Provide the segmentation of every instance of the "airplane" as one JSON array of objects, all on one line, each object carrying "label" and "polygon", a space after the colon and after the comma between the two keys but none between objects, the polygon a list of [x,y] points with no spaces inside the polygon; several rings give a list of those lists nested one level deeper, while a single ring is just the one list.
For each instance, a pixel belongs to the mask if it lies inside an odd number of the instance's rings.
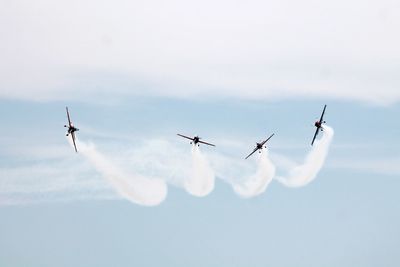
[{"label": "airplane", "polygon": [[199,140],[202,139],[198,136],[190,137],[180,134],[177,134],[178,136],[191,140],[190,144],[198,145],[199,147],[199,143],[205,144],[210,146],[214,146],[215,148],[215,145],[210,143]]},{"label": "airplane", "polygon": [[319,132],[319,131],[323,131],[322,123],[326,123],[323,119],[323,118],[326,108],[327,105],[325,105],[319,121],[316,121],[314,125],[316,127],[317,127],[316,131],[313,138],[311,145],[313,145],[314,142]]},{"label": "airplane", "polygon": [[68,107],[66,107],[66,109],[68,121],[69,124],[68,125],[64,125],[64,127],[68,127],[68,130],[66,136],[67,136],[71,135],[75,150],[77,153],[76,141],[75,132],[80,130],[74,126],[71,121],[70,116],[68,109]]},{"label": "airplane", "polygon": [[259,143],[256,143],[256,147],[245,159],[249,158],[252,155],[257,151],[259,151],[260,154],[262,152],[260,151],[264,148],[266,148],[265,144],[275,135],[273,134],[270,136],[265,140]]}]

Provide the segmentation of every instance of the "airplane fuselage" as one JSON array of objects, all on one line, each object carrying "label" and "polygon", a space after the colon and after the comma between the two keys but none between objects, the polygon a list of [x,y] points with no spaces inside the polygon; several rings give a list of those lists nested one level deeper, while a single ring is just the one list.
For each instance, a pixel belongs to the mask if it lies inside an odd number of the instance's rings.
[{"label": "airplane fuselage", "polygon": [[68,132],[71,133],[72,133],[78,130],[77,128],[73,127],[69,127]]},{"label": "airplane fuselage", "polygon": [[322,124],[327,123],[325,121],[319,122],[321,121],[316,121],[314,125],[316,126],[314,127],[318,127],[316,128],[321,129],[322,128],[323,130]]},{"label": "airplane fuselage", "polygon": [[318,121],[316,121],[314,125],[316,126],[314,127],[321,128],[322,127],[322,123],[321,123]]},{"label": "airplane fuselage", "polygon": [[79,129],[73,126],[66,126],[65,124],[65,127],[68,127],[67,133],[67,137],[70,133],[71,134],[75,132],[80,130]]},{"label": "airplane fuselage", "polygon": [[261,151],[263,148],[263,144],[261,143],[256,143],[256,148],[259,152],[260,154],[261,152]]},{"label": "airplane fuselage", "polygon": [[200,139],[198,136],[197,136],[196,135],[193,139],[193,144],[197,145],[195,144],[199,143]]}]

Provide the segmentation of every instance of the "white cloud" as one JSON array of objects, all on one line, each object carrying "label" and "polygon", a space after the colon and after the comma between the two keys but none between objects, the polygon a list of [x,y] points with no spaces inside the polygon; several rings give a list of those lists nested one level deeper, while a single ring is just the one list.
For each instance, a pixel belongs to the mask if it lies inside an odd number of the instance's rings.
[{"label": "white cloud", "polygon": [[213,96],[248,98],[326,97],[330,98],[351,99],[383,104],[397,102],[400,98],[400,82],[398,78],[400,38],[398,34],[400,4],[395,0],[372,1],[290,1],[209,1],[195,2],[178,0],[168,1],[76,1],[18,1],[3,1],[0,11],[0,31],[2,38],[0,45],[0,69],[2,76],[0,83],[0,97],[42,100],[73,98],[89,96],[93,99],[102,95],[116,97],[128,94],[146,94],[178,97]]}]

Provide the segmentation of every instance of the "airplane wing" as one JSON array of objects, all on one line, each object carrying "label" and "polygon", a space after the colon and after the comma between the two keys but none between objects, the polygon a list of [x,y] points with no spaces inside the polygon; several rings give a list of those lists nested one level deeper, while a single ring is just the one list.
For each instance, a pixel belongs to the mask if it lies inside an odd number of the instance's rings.
[{"label": "airplane wing", "polygon": [[70,118],[69,111],[68,112],[68,107],[66,107],[67,116],[70,128],[72,125]]},{"label": "airplane wing", "polygon": [[262,146],[269,141],[272,137],[273,136],[275,135],[273,133],[271,136],[266,139],[266,140],[261,143]]},{"label": "airplane wing", "polygon": [[319,122],[322,123],[323,122],[323,118],[326,108],[327,105],[325,105],[323,111],[321,115],[320,120]]},{"label": "airplane wing", "polygon": [[199,143],[205,144],[210,146],[214,146],[215,148],[215,145],[210,143],[209,143],[199,140]]},{"label": "airplane wing", "polygon": [[258,149],[257,146],[245,159],[249,158],[249,157],[255,153]]},{"label": "airplane wing", "polygon": [[177,135],[182,137],[193,141],[195,139],[181,134],[177,134]]},{"label": "airplane wing", "polygon": [[72,140],[74,145],[75,151],[78,152],[77,150],[75,137],[75,133],[73,132],[72,131],[71,136]]},{"label": "airplane wing", "polygon": [[313,145],[314,142],[319,132],[320,128],[317,128],[312,141],[311,145]]}]

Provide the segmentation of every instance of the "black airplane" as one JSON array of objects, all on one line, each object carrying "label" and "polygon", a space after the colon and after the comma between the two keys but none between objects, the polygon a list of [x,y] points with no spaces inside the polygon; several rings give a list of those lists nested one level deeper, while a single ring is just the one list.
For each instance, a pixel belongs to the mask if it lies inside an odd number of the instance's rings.
[{"label": "black airplane", "polygon": [[68,130],[66,136],[72,135],[71,136],[72,140],[74,145],[75,151],[78,152],[77,150],[76,143],[75,138],[76,140],[75,133],[77,131],[79,131],[79,129],[75,127],[74,126],[71,121],[70,116],[68,109],[68,107],[66,107],[66,109],[68,121],[69,124],[68,125],[64,125],[64,127],[68,127]]},{"label": "black airplane", "polygon": [[326,105],[325,105],[319,121],[316,121],[314,125],[317,128],[312,141],[311,145],[313,145],[314,142],[319,132],[319,131],[323,131],[323,127],[322,124],[325,123],[326,123],[323,119],[324,114],[326,109]]},{"label": "black airplane", "polygon": [[177,134],[178,136],[191,140],[190,144],[198,145],[199,147],[199,143],[204,144],[211,146],[214,146],[215,148],[215,145],[210,143],[205,142],[200,140],[201,138],[199,136],[191,137],[186,136],[181,134]]},{"label": "black airplane", "polygon": [[259,143],[256,143],[256,147],[245,159],[249,158],[252,155],[257,151],[259,151],[260,154],[262,152],[260,151],[264,148],[266,148],[265,144],[275,135],[273,134],[265,140]]}]

